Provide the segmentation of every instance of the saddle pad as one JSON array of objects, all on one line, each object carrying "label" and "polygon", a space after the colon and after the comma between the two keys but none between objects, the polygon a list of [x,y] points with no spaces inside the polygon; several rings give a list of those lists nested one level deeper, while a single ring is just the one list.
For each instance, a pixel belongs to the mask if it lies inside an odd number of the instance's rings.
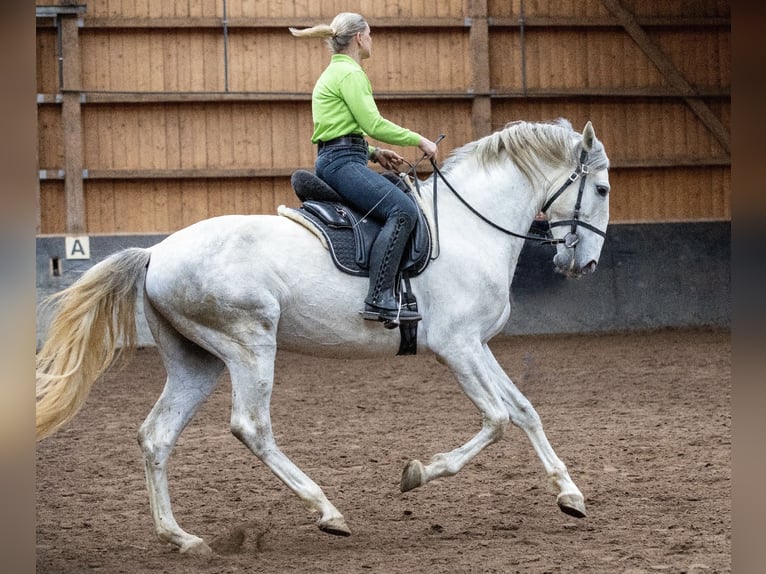
[{"label": "saddle pad", "polygon": [[[371,248],[381,228],[381,223],[366,217],[346,204],[334,190],[313,173],[306,170],[295,170],[290,181],[303,205],[298,209],[284,208],[280,213],[302,224],[315,233],[331,253],[333,261],[340,270],[351,275],[369,276],[369,260]],[[402,177],[386,171],[383,175],[403,191],[408,198],[418,207],[418,220],[406,249],[399,271],[411,277],[422,273],[429,263],[432,253],[431,222],[419,197]]]},{"label": "saddle pad", "polygon": [[[358,254],[354,231],[352,227],[347,225],[341,226],[333,226],[329,225],[314,213],[302,208],[296,209],[282,206],[279,213],[294,220],[298,218],[308,222],[319,235],[324,238],[324,242],[330,253],[333,261],[337,268],[345,273],[357,276],[369,277],[369,269],[361,266],[357,260]],[[369,225],[369,223],[360,222],[359,225]]]}]

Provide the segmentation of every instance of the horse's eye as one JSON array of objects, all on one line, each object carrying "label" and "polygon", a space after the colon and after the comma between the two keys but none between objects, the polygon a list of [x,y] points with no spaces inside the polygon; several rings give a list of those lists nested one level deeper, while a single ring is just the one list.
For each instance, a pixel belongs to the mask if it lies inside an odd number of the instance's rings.
[{"label": "horse's eye", "polygon": [[601,185],[597,185],[596,188],[597,193],[601,196],[604,197],[609,193],[609,187],[607,186]]}]

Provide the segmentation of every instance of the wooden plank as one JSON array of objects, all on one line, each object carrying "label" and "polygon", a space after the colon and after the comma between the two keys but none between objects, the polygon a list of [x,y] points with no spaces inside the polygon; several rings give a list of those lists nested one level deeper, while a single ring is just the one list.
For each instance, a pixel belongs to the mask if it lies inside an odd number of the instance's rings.
[{"label": "wooden plank", "polygon": [[646,33],[634,17],[622,4],[620,0],[601,0],[604,4],[617,18],[628,33],[677,91],[685,96],[685,101],[695,114],[711,132],[727,153],[731,153],[730,135],[718,118],[702,100],[698,98],[694,89],[679,72],[673,64]]},{"label": "wooden plank", "polygon": [[165,107],[165,163],[166,169],[180,168],[181,164],[182,133],[181,128],[181,115],[178,107],[169,107]]},{"label": "wooden plank", "polygon": [[[83,28],[96,29],[102,28],[121,29],[144,28],[164,29],[223,28],[223,22],[221,17],[178,17],[166,16],[146,18],[138,17],[114,17],[86,17],[83,22]],[[451,17],[398,17],[368,17],[367,20],[372,28],[463,28],[469,26],[465,18]],[[316,18],[312,17],[307,18],[302,17],[275,17],[263,18],[241,17],[230,17],[227,21],[229,28],[280,28],[286,30],[291,26],[300,28],[305,27],[310,27],[317,24]]]},{"label": "wooden plank", "polygon": [[169,169],[89,169],[86,174],[87,180],[120,179],[201,179],[234,178],[252,178],[289,177],[294,170],[291,166],[283,168],[191,168]]},{"label": "wooden plank", "polygon": [[66,233],[66,226],[65,215],[66,211],[65,196],[61,182],[41,182],[40,190],[41,196],[41,212],[40,233],[47,234],[59,234]]},{"label": "wooden plank", "polygon": [[[524,27],[532,27],[551,28],[555,27],[568,28],[576,28],[580,27],[593,28],[613,27],[622,25],[617,17],[558,17],[536,16],[524,16],[523,23]],[[641,27],[682,27],[687,28],[698,27],[702,28],[721,27],[730,27],[731,19],[727,17],[712,17],[681,16],[677,17],[640,17],[635,19]],[[521,19],[515,15],[511,17],[489,17],[489,27],[498,27],[513,28],[522,26]]]},{"label": "wooden plank", "polygon": [[[37,234],[41,233],[42,226],[41,224],[42,220],[41,211],[41,193],[40,178],[37,178],[35,182],[35,188],[34,192],[35,196],[35,233]],[[39,151],[40,145],[35,145],[35,159],[38,166],[40,165],[39,158]],[[35,106],[35,125],[39,125],[39,106]]]},{"label": "wooden plank", "polygon": [[88,234],[113,232],[117,227],[116,217],[118,217],[118,211],[115,206],[115,197],[114,182],[110,181],[95,186],[88,184],[86,192],[87,199],[86,203],[87,209],[86,217],[87,225]]}]

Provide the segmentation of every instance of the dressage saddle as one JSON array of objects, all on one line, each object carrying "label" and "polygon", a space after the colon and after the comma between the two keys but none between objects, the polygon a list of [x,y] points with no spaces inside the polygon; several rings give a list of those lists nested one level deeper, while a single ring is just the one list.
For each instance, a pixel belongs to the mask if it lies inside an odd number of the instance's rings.
[{"label": "dressage saddle", "polygon": [[[291,177],[291,184],[302,204],[300,208],[293,211],[310,222],[313,226],[325,239],[336,267],[347,274],[362,276],[369,276],[370,251],[375,239],[382,228],[383,223],[368,216],[347,205],[336,191],[313,173],[306,170],[296,170]],[[407,182],[395,174],[386,171],[383,175],[404,191],[408,198],[418,206],[418,219],[407,246],[398,272],[407,277],[412,277],[421,273],[430,261],[431,249],[431,236],[428,223]]]},{"label": "dressage saddle", "polygon": [[[369,277],[370,250],[384,224],[361,213],[347,205],[336,191],[313,173],[306,170],[296,170],[291,177],[291,185],[302,203],[299,209],[289,209],[290,217],[307,223],[322,238],[330,253],[335,266],[344,273],[365,277]],[[396,285],[403,309],[417,312],[417,301],[410,288],[408,279],[423,272],[431,260],[432,240],[429,224],[408,183],[396,174],[388,172],[382,174],[403,191],[418,206],[418,219],[407,246],[398,271]],[[401,340],[398,355],[415,355],[417,348],[417,322],[403,322],[399,325]]]}]

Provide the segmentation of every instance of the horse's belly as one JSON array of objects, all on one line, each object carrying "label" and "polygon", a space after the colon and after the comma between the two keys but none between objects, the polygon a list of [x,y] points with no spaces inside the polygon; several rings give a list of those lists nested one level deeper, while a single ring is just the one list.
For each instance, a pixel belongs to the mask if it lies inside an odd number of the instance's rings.
[{"label": "horse's belly", "polygon": [[347,301],[336,300],[324,305],[316,305],[308,303],[291,305],[288,309],[284,309],[280,318],[277,337],[279,349],[317,356],[341,358],[362,358],[378,356],[392,356],[396,354],[400,343],[399,329],[389,330],[384,328],[381,323],[363,320],[359,312],[363,307],[363,299]]}]

